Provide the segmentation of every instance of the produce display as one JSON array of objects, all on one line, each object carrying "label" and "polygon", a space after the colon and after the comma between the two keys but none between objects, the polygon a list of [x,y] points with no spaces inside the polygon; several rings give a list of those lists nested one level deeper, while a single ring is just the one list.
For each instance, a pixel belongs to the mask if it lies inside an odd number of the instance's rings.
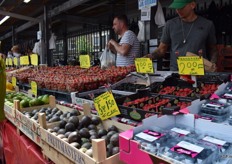
[{"label": "produce display", "polygon": [[72,116],[70,117],[63,117],[63,118],[60,122],[59,126],[57,126],[51,129],[48,129],[48,131],[55,135],[76,148],[85,153],[91,157],[92,157],[92,144],[91,140],[100,138],[105,139],[106,145],[107,157],[118,153],[119,151],[119,136],[117,127],[113,125],[106,130],[101,125],[101,121],[99,117],[95,116],[90,117],[88,116],[84,116],[80,118],[76,116]]},{"label": "produce display", "polygon": [[203,84],[201,87],[200,92],[198,92],[202,95],[211,94],[215,92],[218,88],[219,84]]},{"label": "produce display", "polygon": [[19,100],[20,102],[20,107],[23,108],[37,106],[47,104],[49,103],[49,95],[46,95],[40,96],[37,98],[32,98],[22,93],[16,92],[18,93],[10,93],[6,94],[5,100],[5,104],[9,106],[13,107],[14,101],[15,100]]},{"label": "produce display", "polygon": [[42,67],[38,70],[34,69],[28,69],[14,74],[11,76],[15,76],[19,82],[24,83],[30,83],[30,81],[35,81],[39,88],[45,88],[51,90],[55,90],[67,92],[78,91],[80,92],[85,91],[96,89],[101,86],[107,83],[114,83],[120,80],[126,76],[126,75],[135,70],[134,66],[122,67],[112,67],[103,71],[99,66],[92,67],[88,69],[82,69],[77,66],[63,66],[61,67]]}]

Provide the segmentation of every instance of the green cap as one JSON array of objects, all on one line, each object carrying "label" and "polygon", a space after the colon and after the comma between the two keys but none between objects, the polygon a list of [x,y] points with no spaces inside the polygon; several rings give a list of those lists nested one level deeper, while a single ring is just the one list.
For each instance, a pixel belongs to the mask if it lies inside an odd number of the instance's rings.
[{"label": "green cap", "polygon": [[193,0],[173,0],[173,1],[169,7],[170,8],[176,9],[180,9],[184,7],[191,2],[195,1]]}]

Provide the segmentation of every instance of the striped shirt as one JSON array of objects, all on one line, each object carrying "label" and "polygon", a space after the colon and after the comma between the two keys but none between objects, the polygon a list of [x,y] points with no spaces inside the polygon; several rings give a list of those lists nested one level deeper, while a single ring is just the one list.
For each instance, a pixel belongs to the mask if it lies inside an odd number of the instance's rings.
[{"label": "striped shirt", "polygon": [[137,57],[139,57],[140,49],[140,44],[136,36],[132,31],[129,30],[125,32],[121,39],[119,43],[119,45],[126,44],[132,45],[131,46],[131,48],[127,56],[124,56],[118,53],[117,52],[116,66],[126,66],[134,64],[134,59]]}]

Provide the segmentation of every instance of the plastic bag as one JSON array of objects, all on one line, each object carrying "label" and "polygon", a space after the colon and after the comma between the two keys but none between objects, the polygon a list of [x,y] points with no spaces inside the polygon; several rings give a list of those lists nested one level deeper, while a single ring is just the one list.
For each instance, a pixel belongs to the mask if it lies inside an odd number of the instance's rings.
[{"label": "plastic bag", "polygon": [[103,69],[105,69],[112,66],[115,66],[115,54],[113,54],[110,50],[106,49],[105,49],[101,55],[99,59],[100,59],[101,67]]},{"label": "plastic bag", "polygon": [[140,21],[138,21],[139,31],[138,36],[137,37],[140,42],[146,41],[145,40],[145,27],[144,22]]}]

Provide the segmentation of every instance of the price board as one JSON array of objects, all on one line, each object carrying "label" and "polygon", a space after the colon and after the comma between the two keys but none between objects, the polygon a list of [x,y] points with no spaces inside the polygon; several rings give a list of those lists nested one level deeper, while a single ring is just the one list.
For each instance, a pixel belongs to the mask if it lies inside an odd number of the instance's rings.
[{"label": "price board", "polygon": [[204,69],[203,58],[198,56],[185,56],[181,57],[178,57],[177,62],[178,64],[179,74],[184,75],[204,75]]},{"label": "price board", "polygon": [[18,66],[18,58],[16,57],[14,58],[13,59],[14,65],[17,66]]},{"label": "price board", "polygon": [[9,64],[9,66],[13,66],[13,63],[12,58],[8,58]]},{"label": "price board", "polygon": [[83,68],[89,68],[91,66],[90,63],[90,56],[88,55],[80,55],[79,57],[80,61],[79,59],[80,63],[80,67]]},{"label": "price board", "polygon": [[35,81],[31,81],[31,88],[33,95],[35,95],[37,98],[37,83]]},{"label": "price board", "polygon": [[6,66],[9,66],[9,58],[6,58],[5,63]]},{"label": "price board", "polygon": [[17,80],[16,77],[12,77],[12,84],[15,88],[17,84]]},{"label": "price board", "polygon": [[149,58],[136,58],[135,61],[136,71],[139,73],[154,73],[154,70],[152,60]]},{"label": "price board", "polygon": [[94,99],[94,105],[101,119],[104,120],[120,114],[120,112],[117,105],[113,95],[112,92],[108,91],[104,93]]},{"label": "price board", "polygon": [[20,65],[29,65],[29,57],[27,56],[21,56],[20,59]]},{"label": "price board", "polygon": [[31,64],[35,66],[38,66],[39,62],[38,61],[38,55],[37,54],[33,54],[31,55],[30,56]]}]

